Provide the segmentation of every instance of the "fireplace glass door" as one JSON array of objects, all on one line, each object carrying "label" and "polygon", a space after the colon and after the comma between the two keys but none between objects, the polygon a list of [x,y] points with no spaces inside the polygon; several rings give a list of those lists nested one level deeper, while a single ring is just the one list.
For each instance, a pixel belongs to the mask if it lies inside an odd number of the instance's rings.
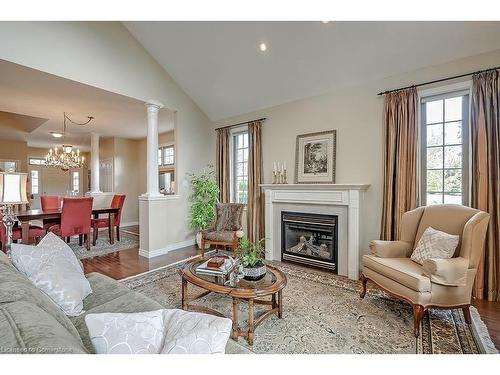
[{"label": "fireplace glass door", "polygon": [[328,269],[336,271],[337,257],[337,216],[331,215],[290,212],[282,212],[282,259]]}]

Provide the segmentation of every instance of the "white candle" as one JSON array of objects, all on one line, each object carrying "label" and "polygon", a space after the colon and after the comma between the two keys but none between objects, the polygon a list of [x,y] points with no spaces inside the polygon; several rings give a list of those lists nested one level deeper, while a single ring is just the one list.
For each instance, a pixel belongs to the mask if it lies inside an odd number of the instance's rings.
[{"label": "white candle", "polygon": [[286,170],[286,161],[285,159],[283,166],[284,170]]},{"label": "white candle", "polygon": [[273,168],[273,172],[275,172],[276,174],[277,170],[276,162],[273,162],[273,166],[274,164]]}]

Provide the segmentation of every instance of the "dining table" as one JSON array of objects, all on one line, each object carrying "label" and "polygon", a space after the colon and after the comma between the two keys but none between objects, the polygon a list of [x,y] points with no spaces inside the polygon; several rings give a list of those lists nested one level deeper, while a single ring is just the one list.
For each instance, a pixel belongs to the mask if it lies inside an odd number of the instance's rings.
[{"label": "dining table", "polygon": [[[22,244],[29,244],[29,229],[30,221],[34,220],[55,219],[61,219],[62,209],[52,210],[34,209],[30,209],[17,212],[16,215],[20,223],[22,234]],[[119,212],[119,208],[107,207],[97,207],[92,209],[92,214],[95,219],[99,218],[100,214],[109,214],[110,230],[110,245],[114,244],[115,230],[115,217]]]}]

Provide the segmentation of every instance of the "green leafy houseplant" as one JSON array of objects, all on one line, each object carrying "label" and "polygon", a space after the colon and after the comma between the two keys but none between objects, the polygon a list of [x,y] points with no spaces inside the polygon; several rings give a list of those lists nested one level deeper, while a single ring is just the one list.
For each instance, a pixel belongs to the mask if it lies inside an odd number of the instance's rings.
[{"label": "green leafy houseplant", "polygon": [[219,188],[215,177],[215,173],[211,165],[208,169],[204,169],[201,174],[191,174],[189,175],[192,188],[190,199],[191,200],[190,219],[190,226],[195,231],[201,231],[207,229],[216,219],[216,203],[218,202],[219,192]]},{"label": "green leafy houseplant", "polygon": [[239,246],[235,252],[236,257],[239,258],[244,267],[249,267],[251,268],[262,264],[265,257],[265,251],[264,244],[265,238],[255,242],[250,241],[247,237],[243,237],[240,242]]}]

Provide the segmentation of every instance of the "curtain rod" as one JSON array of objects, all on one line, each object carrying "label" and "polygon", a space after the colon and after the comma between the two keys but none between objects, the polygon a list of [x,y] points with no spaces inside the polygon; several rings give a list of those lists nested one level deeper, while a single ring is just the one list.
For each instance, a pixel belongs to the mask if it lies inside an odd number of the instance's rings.
[{"label": "curtain rod", "polygon": [[259,119],[253,120],[242,122],[235,124],[230,125],[217,128],[214,130],[216,131],[221,129],[235,127],[241,125],[247,124],[251,122],[258,121],[263,121],[267,119],[265,118],[261,118]]},{"label": "curtain rod", "polygon": [[491,68],[477,71],[458,75],[446,78],[430,81],[413,85],[401,88],[390,90],[385,91],[377,94],[379,96],[394,92],[395,92],[407,89],[413,87],[418,87],[432,84],[450,80],[465,77],[472,75],[490,71],[500,69],[500,66],[499,66]]}]

